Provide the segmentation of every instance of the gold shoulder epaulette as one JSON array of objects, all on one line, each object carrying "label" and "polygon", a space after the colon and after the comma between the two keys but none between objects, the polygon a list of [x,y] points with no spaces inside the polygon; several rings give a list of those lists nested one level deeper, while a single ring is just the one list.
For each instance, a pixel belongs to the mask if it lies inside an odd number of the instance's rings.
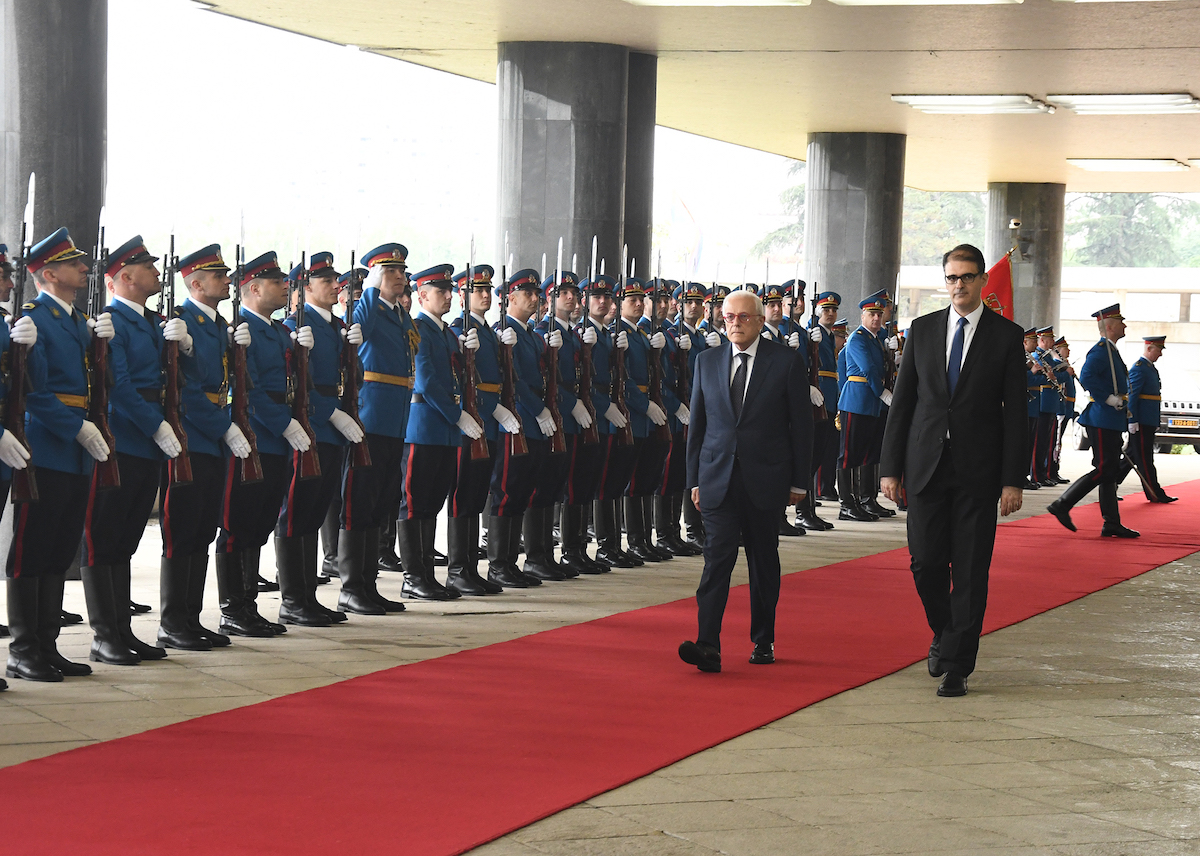
[{"label": "gold shoulder epaulette", "polygon": [[22,308],[26,310],[30,310],[34,309],[39,305],[33,301],[23,304]]}]

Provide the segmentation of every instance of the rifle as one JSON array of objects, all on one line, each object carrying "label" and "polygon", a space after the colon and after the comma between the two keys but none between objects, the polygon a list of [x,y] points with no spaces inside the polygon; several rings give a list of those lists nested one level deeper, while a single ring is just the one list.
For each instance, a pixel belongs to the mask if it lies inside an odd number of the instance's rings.
[{"label": "rifle", "polygon": [[[357,346],[352,344],[348,340],[343,343],[341,355],[341,367],[340,376],[341,384],[339,408],[363,428],[359,415],[359,387],[361,371]],[[358,277],[355,271],[355,252],[351,250],[345,318],[347,330],[354,322],[355,290],[358,284]],[[364,439],[352,445],[350,464],[351,469],[371,466],[372,464],[364,428]]]},{"label": "rifle", "polygon": [[[558,350],[547,345],[545,360],[546,374],[544,387],[547,408],[550,412],[556,427],[550,438],[550,454],[565,453],[566,449],[562,417],[558,403]],[[547,336],[559,329],[556,313],[557,298],[562,275],[562,240],[560,236],[555,272],[555,279],[550,292],[550,303],[547,318]]]},{"label": "rifle", "polygon": [[625,285],[628,249],[627,245],[623,248],[621,273],[619,278],[615,312],[611,331],[612,343],[611,400],[626,419],[626,426],[617,430],[618,445],[627,446],[635,444],[630,416],[625,400],[626,369],[624,356],[617,344],[617,340],[622,322],[623,293]]},{"label": "rifle", "polygon": [[[116,457],[116,444],[108,420],[109,388],[110,377],[108,364],[109,344],[107,340],[93,335],[89,345],[87,363],[88,385],[88,418],[99,430],[109,449],[108,459],[94,462],[98,490],[120,488],[119,466]],[[100,224],[98,242],[88,280],[88,312],[94,319],[103,311],[104,279],[108,253],[105,245],[105,228]]]},{"label": "rifle", "polygon": [[[501,344],[499,350],[499,363],[501,374],[501,404],[509,410],[517,421],[521,422],[516,402],[513,358],[512,354],[513,346]],[[507,281],[507,255],[508,249],[506,236],[504,250],[506,259],[502,261],[501,272],[500,325],[501,333],[507,329],[508,288]],[[529,453],[523,426],[517,432],[505,435],[509,456],[520,456]]]},{"label": "rifle", "polygon": [[[599,442],[597,416],[592,398],[592,385],[594,369],[592,354],[593,345],[584,342],[581,347],[581,354],[578,389],[578,394],[592,420],[591,425],[582,431],[582,442],[586,444],[595,444]],[[589,281],[594,285],[596,275],[595,264],[597,237],[593,236],[592,253],[589,265]],[[588,323],[589,314],[587,310],[586,297],[584,296],[585,305],[579,327]]]},{"label": "rifle", "polygon": [[[690,392],[689,359],[690,349],[686,351],[677,347],[675,355],[676,363],[676,395],[684,405],[690,406]],[[690,335],[687,331],[684,320],[682,303],[686,302],[687,286],[685,282],[681,291],[681,302],[677,325],[676,326],[677,340]],[[684,425],[683,430],[686,438],[688,426]]]},{"label": "rifle", "polygon": [[[247,365],[246,346],[237,344],[232,338],[229,348],[228,362],[231,367],[230,378],[233,388],[231,399],[231,419],[240,429],[250,447],[250,452],[247,457],[239,460],[239,475],[241,483],[255,483],[264,479],[255,435],[250,425],[248,391],[250,382]],[[231,332],[240,324],[240,287],[244,269],[244,248],[239,244],[235,250],[235,279],[232,294],[233,312]]]},{"label": "rifle", "polygon": [[[478,380],[475,359],[475,352],[463,346],[462,351],[463,368],[462,399],[462,409],[475,419],[481,426],[485,423],[479,416],[476,384]],[[473,235],[471,239],[469,260],[464,285],[464,293],[462,299],[462,327],[464,336],[468,335],[471,328],[471,305],[474,286],[474,240]],[[489,459],[490,453],[486,437],[482,435],[470,443],[470,460],[475,461]]]},{"label": "rifle", "polygon": [[[809,369],[809,382],[812,387],[820,389],[820,345],[809,337],[807,342]],[[811,319],[809,331],[819,326],[817,306],[818,285],[814,280],[814,293],[811,311]],[[814,405],[813,410],[814,422],[828,421],[828,410],[824,403],[818,406]],[[797,277],[793,284],[793,288],[798,288],[801,281]]]},{"label": "rifle", "polygon": [[[309,436],[310,444],[306,451],[297,453],[298,457],[297,463],[298,479],[305,480],[320,477],[321,471],[315,435],[309,420],[309,393],[312,383],[309,371],[309,351],[297,341],[291,349],[292,369],[287,381],[291,388],[292,415]],[[306,251],[301,251],[301,271],[296,284],[297,289],[296,324],[297,335],[303,327],[306,303],[306,290],[309,280],[306,262]]]},{"label": "rifle", "polygon": [[1056,375],[1054,366],[1048,362],[1046,358],[1049,355],[1044,351],[1040,355],[1035,352],[1030,355],[1036,363],[1042,366],[1044,370],[1043,374],[1050,386],[1052,386],[1059,395],[1065,396],[1065,388],[1061,381],[1059,381]]},{"label": "rifle", "polygon": [[[666,409],[663,404],[662,391],[663,375],[662,354],[657,352],[654,348],[650,348],[648,362],[648,390],[650,401],[654,403],[666,414]],[[658,264],[658,275],[653,282],[648,298],[651,302],[650,335],[660,332],[657,311],[657,293],[661,285],[661,252]],[[661,442],[670,442],[671,438],[669,419],[661,425],[654,426],[653,438]]]},{"label": "rifle", "polygon": [[[29,452],[30,446],[25,434],[25,409],[28,346],[14,342],[9,343],[9,357],[8,389],[4,414],[4,427]],[[16,261],[12,303],[14,324],[22,315],[27,277],[27,259],[33,243],[26,244],[27,234],[33,222],[36,182],[36,175],[32,172],[30,176],[27,204],[23,217],[18,257]],[[39,498],[34,464],[30,458],[25,468],[13,470],[11,496],[13,504],[37,502]]]},{"label": "rifle", "polygon": [[[190,484],[193,479],[187,436],[181,421],[181,394],[182,382],[179,361],[179,342],[165,340],[163,356],[163,418],[172,428],[181,446],[181,452],[168,464],[171,484]],[[170,237],[169,250],[164,260],[164,267],[161,305],[165,302],[165,317],[169,320],[174,317],[175,301],[175,288],[174,283],[178,260],[175,254],[175,237],[173,232]]]}]

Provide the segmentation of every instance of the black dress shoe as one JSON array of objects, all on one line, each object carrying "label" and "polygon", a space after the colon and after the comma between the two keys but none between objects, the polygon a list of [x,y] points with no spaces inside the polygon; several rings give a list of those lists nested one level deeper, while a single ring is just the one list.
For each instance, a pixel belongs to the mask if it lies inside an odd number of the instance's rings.
[{"label": "black dress shoe", "polygon": [[1160,503],[1169,503],[1177,501],[1178,497],[1167,496],[1164,492],[1156,501]]},{"label": "black dress shoe", "polygon": [[779,532],[780,536],[792,537],[801,536],[806,534],[805,530],[794,525],[783,516],[780,521]]},{"label": "black dress shoe", "polygon": [[1069,484],[1071,480],[1064,478],[1060,477],[1056,477],[1054,480],[1058,485]]},{"label": "black dress shoe", "polygon": [[372,598],[363,593],[353,592],[343,589],[340,594],[337,606],[338,611],[344,613],[351,613],[361,615],[386,615],[386,610]]},{"label": "black dress shoe", "polygon": [[209,639],[196,632],[186,628],[175,631],[168,631],[160,627],[157,634],[157,646],[161,648],[170,648],[189,651],[210,651],[214,646]]},{"label": "black dress shoe", "polygon": [[695,666],[701,671],[706,672],[717,673],[721,671],[721,658],[719,650],[707,643],[686,641],[679,646],[678,652],[680,657],[684,662]]},{"label": "black dress shoe", "polygon": [[1058,483],[1054,480],[1048,478],[1040,481],[1041,486],[1046,487],[1056,487]]},{"label": "black dress shoe", "polygon": [[856,506],[842,505],[839,511],[838,520],[850,520],[864,522],[873,522],[879,519],[878,516]]},{"label": "black dress shoe", "polygon": [[447,556],[434,549],[433,553],[435,566],[448,566],[448,560]]},{"label": "black dress shoe", "polygon": [[773,649],[773,643],[757,643],[749,659],[749,664],[773,664],[775,660]]},{"label": "black dress shoe", "polygon": [[1024,486],[1023,485],[1023,490],[1031,491],[1040,489],[1041,486],[1040,483],[1027,480]]},{"label": "black dress shoe", "polygon": [[1047,511],[1053,515],[1064,527],[1073,532],[1077,531],[1077,527],[1073,522],[1070,516],[1069,509],[1063,506],[1056,500],[1048,504]]},{"label": "black dress shoe", "polygon": [[82,615],[70,612],[64,609],[60,611],[60,626],[68,626],[81,624],[84,621]]},{"label": "black dress shoe", "polygon": [[151,612],[152,607],[148,605],[140,604],[131,600],[129,604],[130,612],[132,614],[145,614]]},{"label": "black dress shoe", "polygon": [[1140,532],[1131,529],[1119,524],[1112,525],[1106,524],[1102,528],[1101,536],[1106,537],[1127,538],[1127,539],[1140,537]]},{"label": "black dress shoe", "polygon": [[639,543],[635,543],[630,545],[626,553],[638,559],[642,563],[650,562],[655,563],[661,561],[660,557],[649,549],[647,544]]},{"label": "black dress shoe", "polygon": [[634,562],[622,551],[609,551],[603,549],[597,552],[596,557],[597,562],[610,568],[631,568],[636,566]]},{"label": "black dress shoe", "polygon": [[955,672],[946,672],[941,681],[937,690],[937,695],[941,697],[961,697],[967,694],[968,689],[966,676],[960,674]]},{"label": "black dress shoe", "polygon": [[945,673],[940,668],[938,664],[940,656],[940,646],[938,637],[934,636],[929,648],[927,660],[927,666],[930,677],[940,677]]},{"label": "black dress shoe", "polygon": [[525,576],[518,570],[506,566],[498,570],[489,569],[487,579],[492,582],[505,588],[529,588],[541,584],[540,580],[536,580]]},{"label": "black dress shoe", "polygon": [[257,582],[257,588],[260,593],[273,592],[279,591],[280,589],[278,582],[268,580],[260,575],[259,574]]},{"label": "black dress shoe", "polygon": [[879,504],[876,499],[872,497],[860,503],[864,510],[879,517],[892,517],[896,516],[896,511],[884,507]]}]

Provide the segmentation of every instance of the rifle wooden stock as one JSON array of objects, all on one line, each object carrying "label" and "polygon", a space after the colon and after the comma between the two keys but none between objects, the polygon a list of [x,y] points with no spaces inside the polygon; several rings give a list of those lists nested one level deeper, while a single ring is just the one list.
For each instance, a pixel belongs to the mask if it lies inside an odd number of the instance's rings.
[{"label": "rifle wooden stock", "polygon": [[186,432],[183,428],[180,413],[181,389],[178,355],[179,351],[178,342],[165,342],[164,355],[164,381],[163,410],[164,420],[171,426],[181,446],[181,451],[172,461],[170,470],[172,484],[190,484],[193,478]]},{"label": "rifle wooden stock", "polygon": [[626,419],[625,427],[617,429],[618,445],[626,446],[635,444],[630,415],[625,399],[625,385],[627,378],[624,354],[616,344],[616,337],[621,331],[619,326],[613,340],[613,346],[612,353],[613,365],[611,373],[612,382],[611,387],[611,400]]},{"label": "rifle wooden stock", "polygon": [[[566,449],[563,422],[558,403],[558,350],[549,346],[547,341],[544,361],[546,369],[545,376],[545,403],[553,418],[556,429],[550,438],[550,450],[551,454],[565,453]],[[551,315],[548,319],[547,338],[551,332],[558,330],[557,319]]]},{"label": "rifle wooden stock", "polygon": [[[309,419],[309,412],[311,380],[309,370],[309,350],[294,340],[290,353],[292,372],[289,381],[292,386],[292,416],[304,430],[310,440],[308,450],[296,452],[295,464],[298,479],[305,480],[321,477],[321,473],[316,438]],[[306,300],[307,274],[300,275],[297,286],[298,296],[296,315],[297,335],[304,325]],[[301,266],[306,263],[302,253]]]},{"label": "rifle wooden stock", "polygon": [[[343,343],[341,355],[341,391],[339,408],[353,419],[364,432],[364,439],[353,444],[350,459],[350,468],[360,468],[372,466],[369,446],[365,436],[366,432],[359,415],[359,392],[362,369],[359,358],[358,347],[347,339]],[[354,268],[354,252],[350,258],[350,268],[351,274],[348,280],[345,321],[347,329],[354,324],[355,289],[358,285],[358,278]]]},{"label": "rifle wooden stock", "polygon": [[581,356],[578,389],[578,396],[592,420],[591,425],[582,431],[582,442],[586,444],[595,444],[599,442],[599,436],[596,411],[592,399],[592,385],[594,373],[594,367],[592,359],[592,345],[584,343],[581,349]]},{"label": "rifle wooden stock", "polygon": [[[512,354],[513,346],[501,344],[499,350],[499,361],[501,373],[501,400],[504,407],[510,411],[517,422],[522,423],[518,412],[515,391],[514,371]],[[523,426],[515,433],[507,434],[506,442],[509,446],[510,455],[515,456],[528,454],[528,448]]]},{"label": "rifle wooden stock", "polygon": [[[463,346],[462,351],[463,377],[462,388],[462,409],[483,426],[484,422],[479,413],[478,406],[477,385],[478,379],[474,351]],[[482,435],[470,442],[470,459],[474,461],[488,459],[490,454],[486,437]],[[464,336],[470,332],[472,319],[469,313],[464,313]],[[468,280],[473,276],[472,269],[468,268]],[[468,281],[466,286],[469,290],[474,284]]]},{"label": "rifle wooden stock", "polygon": [[254,483],[262,480],[263,475],[256,437],[250,425],[248,413],[249,409],[248,392],[249,378],[246,360],[246,346],[235,344],[231,346],[231,379],[233,383],[231,398],[231,421],[238,426],[250,447],[250,453],[246,458],[240,459],[238,468],[240,481],[244,483]]},{"label": "rifle wooden stock", "polygon": [[116,457],[116,443],[108,422],[109,384],[108,359],[109,352],[108,341],[94,335],[89,346],[88,369],[89,402],[88,411],[88,419],[98,428],[108,447],[109,451],[107,460],[95,462],[97,488],[101,490],[120,488],[119,466]]},{"label": "rifle wooden stock", "polygon": [[[663,378],[662,363],[662,352],[650,347],[648,363],[648,395],[651,401],[659,407],[669,417],[663,404],[662,389]],[[665,442],[669,442],[671,438],[669,419],[662,424],[654,426],[653,435],[654,439]]]}]

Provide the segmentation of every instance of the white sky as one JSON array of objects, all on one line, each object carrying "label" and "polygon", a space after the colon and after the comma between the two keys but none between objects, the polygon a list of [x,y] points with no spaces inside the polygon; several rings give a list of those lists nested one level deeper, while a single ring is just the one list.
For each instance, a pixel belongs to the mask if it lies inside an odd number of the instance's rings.
[{"label": "white sky", "polygon": [[[183,0],[109,0],[109,118],[106,228],[110,247],[140,232],[154,253],[161,254],[173,227],[181,256],[210,242],[221,242],[228,261],[238,240],[241,211],[245,212],[245,240],[251,257],[274,248],[284,265],[301,251],[332,250],[344,270],[352,247],[360,253],[389,240],[407,245],[413,270],[448,261],[462,269],[474,233],[479,263],[493,261],[496,217],[497,97],[494,86],[207,12]],[[784,158],[659,127],[656,138],[655,235],[662,243],[665,276],[702,242],[698,278],[711,279],[719,262],[724,280],[740,279],[750,246],[785,221],[778,194],[795,181]],[[763,260],[750,258],[746,276],[760,282]],[[779,259],[775,280],[792,276],[792,259]],[[517,266],[538,266],[540,259],[523,259]]]}]

